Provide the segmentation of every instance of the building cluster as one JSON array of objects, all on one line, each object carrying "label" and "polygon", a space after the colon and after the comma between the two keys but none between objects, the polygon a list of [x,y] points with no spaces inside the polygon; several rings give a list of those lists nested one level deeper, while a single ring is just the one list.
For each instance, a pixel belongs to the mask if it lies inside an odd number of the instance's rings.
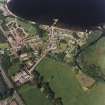
[{"label": "building cluster", "polygon": [[25,45],[24,38],[25,38],[25,34],[23,29],[17,26],[17,24],[13,22],[12,22],[8,24],[7,24],[9,31],[9,33],[7,37],[9,44],[11,47],[11,52],[16,55],[17,55],[17,52],[22,49]]},{"label": "building cluster", "polygon": [[49,35],[48,33],[49,37],[49,43],[47,49],[52,50],[56,50],[57,48],[57,36],[56,36],[54,27],[49,28],[50,30],[49,31]]},{"label": "building cluster", "polygon": [[8,26],[9,32],[7,38],[10,46],[10,50],[13,56],[18,57],[20,61],[24,63],[25,66],[24,67],[21,71],[20,69],[20,72],[16,73],[16,75],[12,76],[12,79],[14,83],[16,83],[17,86],[19,86],[33,79],[33,75],[31,75],[32,70],[31,68],[37,63],[41,56],[41,48],[43,44],[41,40],[38,36],[34,37],[28,36],[28,35],[24,30],[24,29],[19,26],[15,21],[10,21],[12,22],[7,23],[7,28]]},{"label": "building cluster", "polygon": [[76,31],[65,29],[58,28],[53,26],[51,27],[44,25],[42,25],[41,28],[43,28],[43,29],[48,31],[49,33],[49,44],[48,49],[57,50],[59,50],[58,46],[60,42],[60,40],[66,40],[67,44],[66,42],[66,47],[68,48],[65,48],[66,57],[69,58],[72,56],[73,56],[75,50],[79,47],[81,47],[85,44],[86,44],[90,34],[91,34],[91,32],[87,33],[88,32],[82,32]]},{"label": "building cluster", "polygon": [[14,100],[13,99],[9,105],[18,105],[18,103]]},{"label": "building cluster", "polygon": [[33,79],[33,75],[31,75],[30,69],[32,68],[35,63],[36,62],[32,61],[31,55],[30,57],[27,53],[23,53],[25,54],[21,54],[20,57],[20,61],[23,62],[24,62],[24,67],[21,68],[23,69],[19,70],[21,71],[15,74],[17,75],[12,76],[12,79],[14,83],[18,86],[19,86],[32,80]]},{"label": "building cluster", "polygon": [[47,30],[49,34],[48,33],[49,40],[48,38],[48,42],[44,43],[43,42],[41,38],[40,39],[38,35],[33,36],[29,35],[25,31],[16,21],[11,21],[6,24],[9,30],[7,37],[10,46],[10,50],[12,54],[13,55],[19,58],[21,62],[24,62],[25,67],[22,71],[21,69],[20,72],[16,73],[16,75],[12,77],[12,80],[18,85],[24,84],[25,83],[31,80],[34,77],[31,75],[32,69],[32,67],[35,65],[40,61],[41,57],[43,58],[48,52],[49,51],[57,51],[58,49],[58,44],[60,43],[59,41],[63,39],[66,40],[67,38],[67,46],[68,46],[65,51],[67,59],[68,58],[70,58],[72,56],[73,52],[77,47],[77,46],[81,46],[80,47],[85,44],[87,39],[88,39],[88,34],[85,32],[76,32],[68,30],[57,28],[53,26],[49,27],[48,26],[44,26],[40,27],[43,28]]},{"label": "building cluster", "polygon": [[27,72],[23,70],[23,71],[20,72],[16,74],[16,75],[12,77],[12,79],[16,84],[18,86],[23,85],[21,84],[27,83],[27,82],[32,80],[33,78],[33,76],[28,73]]},{"label": "building cluster", "polygon": [[0,105],[19,105],[17,101],[14,99],[10,99],[6,98],[8,99],[2,100],[0,101]]}]

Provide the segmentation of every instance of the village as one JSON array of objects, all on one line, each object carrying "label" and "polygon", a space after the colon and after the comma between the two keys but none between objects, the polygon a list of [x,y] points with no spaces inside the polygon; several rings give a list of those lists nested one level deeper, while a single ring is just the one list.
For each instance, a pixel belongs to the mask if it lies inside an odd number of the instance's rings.
[{"label": "village", "polygon": [[[13,97],[6,98],[5,101],[0,101],[0,105],[24,105],[23,102],[23,98],[19,92],[18,89],[22,89],[20,88],[28,85],[26,84],[31,84],[30,87],[32,86],[33,82],[37,76],[34,75],[40,72],[36,68],[44,62],[48,60],[48,65],[43,65],[47,68],[52,64],[56,65],[54,69],[55,70],[56,70],[56,66],[59,65],[59,69],[63,69],[62,62],[65,67],[64,66],[66,72],[66,65],[68,67],[69,67],[68,70],[72,68],[71,72],[75,73],[75,76],[74,76],[79,83],[85,93],[86,92],[90,90],[96,83],[96,80],[82,72],[75,63],[74,59],[76,55],[80,49],[81,48],[86,45],[88,41],[92,34],[96,34],[97,32],[100,36],[103,33],[99,30],[94,32],[95,31],[90,31],[88,32],[87,30],[83,31],[64,29],[56,27],[56,21],[51,25],[53,26],[43,25],[38,25],[34,22],[18,18],[18,17],[12,15],[13,17],[10,17],[11,15],[4,7],[0,7],[0,11],[2,11],[4,17],[2,18],[7,17],[2,21],[0,21],[0,33],[3,38],[4,41],[4,39],[6,40],[2,43],[0,42],[0,71],[0,75],[2,75],[4,79],[4,82],[6,82],[10,89],[15,87],[16,89],[14,90]],[[48,82],[53,80],[54,76],[55,75],[51,75],[51,78],[48,78],[48,81],[46,80]],[[43,92],[45,88],[41,87],[40,91]],[[52,89],[50,89],[51,93],[53,93]],[[42,67],[42,70],[45,70],[45,68]],[[46,97],[48,98],[49,93],[48,91],[48,95]],[[42,78],[44,74],[42,72]],[[58,99],[60,99],[61,100],[62,99],[58,97]],[[76,74],[75,72],[79,71]],[[54,67],[53,65],[51,69]],[[49,71],[52,72],[53,70]],[[63,77],[66,78],[66,76]],[[27,104],[30,105],[32,104]]]},{"label": "village", "polygon": [[[45,30],[46,29],[48,33],[48,40],[47,42],[43,42],[41,38],[37,35],[31,37],[25,32],[24,28],[23,28],[15,21],[11,21],[6,24],[6,26],[7,26],[9,30],[8,29],[8,34],[4,36],[7,38],[8,43],[10,47],[10,57],[14,59],[19,59],[18,62],[21,62],[23,67],[19,70],[18,71],[20,72],[17,72],[13,75],[11,75],[11,78],[14,83],[18,86],[20,86],[32,80],[33,80],[34,76],[32,73],[35,69],[36,66],[46,57],[49,52],[53,54],[56,53],[58,54],[61,53],[65,52],[65,61],[69,62],[68,60],[76,54],[72,52],[75,52],[77,48],[83,46],[86,42],[88,38],[90,33],[79,32],[75,33],[73,31],[65,30],[59,28],[53,27],[55,26],[50,27],[46,26],[41,26],[41,28]],[[63,41],[65,42],[62,42]]]}]

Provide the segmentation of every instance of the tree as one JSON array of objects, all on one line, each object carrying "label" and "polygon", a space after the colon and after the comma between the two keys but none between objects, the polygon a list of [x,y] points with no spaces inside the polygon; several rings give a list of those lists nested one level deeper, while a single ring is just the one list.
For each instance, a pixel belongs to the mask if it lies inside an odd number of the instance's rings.
[{"label": "tree", "polygon": [[7,70],[11,65],[11,59],[9,55],[5,52],[3,56],[2,57],[2,62],[1,62],[3,69]]},{"label": "tree", "polygon": [[44,89],[43,93],[47,96],[48,95],[50,91],[50,87],[48,82],[43,82],[42,86]]},{"label": "tree", "polygon": [[34,79],[35,82],[37,87],[40,88],[41,88],[44,78],[43,75],[42,77],[38,71],[34,71],[34,76],[35,74]]},{"label": "tree", "polygon": [[39,80],[38,82],[40,74],[36,71],[34,71],[34,80],[36,85],[38,86]]},{"label": "tree", "polygon": [[54,105],[63,105],[62,98],[61,97],[57,97],[54,101]]},{"label": "tree", "polygon": [[53,101],[55,97],[55,94],[51,88],[48,94],[48,99],[51,101]]},{"label": "tree", "polygon": [[65,53],[65,52],[56,53],[52,54],[51,51],[48,55],[48,57],[52,58],[52,59],[62,62],[64,61]]},{"label": "tree", "polygon": [[61,39],[60,42],[61,43],[67,44],[67,41],[65,39]]},{"label": "tree", "polygon": [[9,90],[8,88],[8,95],[11,96],[12,96],[14,92],[14,88],[10,88]]},{"label": "tree", "polygon": [[93,64],[89,65],[85,65],[83,70],[81,70],[89,76],[95,79],[96,80],[100,79],[105,80],[105,76],[100,67],[95,65],[96,64]]}]

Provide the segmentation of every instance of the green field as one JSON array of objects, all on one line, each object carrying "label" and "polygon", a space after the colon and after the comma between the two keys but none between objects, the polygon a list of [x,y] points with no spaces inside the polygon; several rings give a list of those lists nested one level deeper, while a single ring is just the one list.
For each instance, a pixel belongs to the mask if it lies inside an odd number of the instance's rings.
[{"label": "green field", "polygon": [[4,54],[2,60],[2,66],[5,71],[6,69],[6,71],[10,77],[14,75],[21,70],[21,63],[19,59],[15,58],[12,58],[14,57],[7,54]]},{"label": "green field", "polygon": [[103,72],[105,73],[105,37],[104,37],[99,40],[97,41],[99,42],[97,42],[93,45],[87,48],[80,54],[80,58],[82,61],[81,65],[84,65],[85,67],[85,64],[92,65],[90,64],[94,64],[100,67]]},{"label": "green field", "polygon": [[8,48],[9,47],[8,43],[0,43],[0,48]]},{"label": "green field", "polygon": [[14,63],[13,63],[8,70],[8,75],[11,76],[15,75],[18,71],[19,72],[20,69],[21,71],[20,66],[20,62],[19,61]]},{"label": "green field", "polygon": [[27,84],[23,86],[19,89],[19,92],[23,98],[24,102],[25,100],[26,105],[51,105],[47,98],[39,91],[40,90],[31,85]]},{"label": "green field", "polygon": [[48,58],[44,59],[37,67],[37,70],[44,76],[45,80],[50,82],[50,85],[55,92],[57,96],[63,97],[62,98],[64,105],[104,105],[105,103],[105,84],[103,83],[97,83],[97,85],[90,90],[86,92],[84,92],[77,80],[74,73],[71,71],[72,69],[73,68],[69,67],[68,66],[61,63],[60,63]]}]

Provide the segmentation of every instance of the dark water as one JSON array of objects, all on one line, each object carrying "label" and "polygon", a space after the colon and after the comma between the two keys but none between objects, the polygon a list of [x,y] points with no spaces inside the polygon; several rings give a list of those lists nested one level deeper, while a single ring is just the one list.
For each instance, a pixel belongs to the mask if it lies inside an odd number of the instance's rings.
[{"label": "dark water", "polygon": [[105,0],[10,0],[12,1],[8,3],[8,7],[12,12],[21,17],[23,17],[30,20],[33,20],[39,23],[43,24],[47,24],[51,25],[53,23],[53,19],[57,18],[59,19],[58,24],[60,24],[62,27],[63,25],[67,27],[74,26],[86,26],[86,27],[90,26],[94,26],[105,23]]}]

